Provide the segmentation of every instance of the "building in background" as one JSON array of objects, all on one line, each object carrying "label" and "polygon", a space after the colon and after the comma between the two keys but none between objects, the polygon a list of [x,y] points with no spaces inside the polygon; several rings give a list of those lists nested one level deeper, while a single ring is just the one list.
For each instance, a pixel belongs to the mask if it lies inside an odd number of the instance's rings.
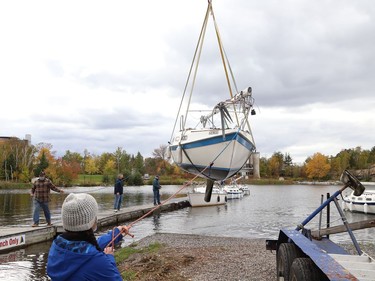
[{"label": "building in background", "polygon": [[16,137],[12,136],[14,137],[4,136],[0,136],[0,145],[3,144],[9,143],[13,141],[19,142],[23,142],[29,146],[31,145],[31,136],[30,134],[26,134],[24,139],[20,139]]},{"label": "building in background", "polygon": [[241,170],[240,169],[239,175],[246,179],[247,179],[250,177],[254,178],[255,179],[260,179],[259,163],[260,159],[260,153],[258,152],[254,153],[253,153],[248,160]]}]

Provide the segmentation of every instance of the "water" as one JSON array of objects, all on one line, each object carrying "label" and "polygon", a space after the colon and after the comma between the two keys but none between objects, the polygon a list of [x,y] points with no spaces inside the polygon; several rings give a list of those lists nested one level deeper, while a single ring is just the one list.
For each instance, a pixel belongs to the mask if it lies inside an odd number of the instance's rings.
[{"label": "water", "polygon": [[[187,208],[172,212],[151,216],[135,224],[131,229],[134,238],[126,237],[122,243],[123,247],[146,236],[156,233],[176,233],[231,237],[250,238],[276,239],[281,228],[294,228],[300,223],[320,205],[322,194],[325,199],[327,193],[332,194],[342,186],[299,185],[281,186],[266,185],[268,186],[251,186],[251,194],[240,199],[229,200],[226,205],[198,208]],[[47,255],[51,241],[6,254],[0,256],[0,280],[49,280],[46,274]],[[0,226],[32,225],[32,201],[27,190],[0,190]],[[97,199],[100,209],[113,209],[113,187],[108,187],[65,188],[66,194],[51,193],[51,199],[50,206],[53,222],[59,222],[62,202],[69,192],[87,192],[91,194]],[[153,197],[151,185],[140,187],[125,187],[125,195],[124,202],[125,206],[143,205],[152,203]],[[373,242],[374,229],[355,230],[355,236],[359,242]],[[349,222],[375,218],[371,215],[344,212]],[[177,191],[181,186],[163,186],[161,193],[162,200],[166,199]],[[331,203],[331,225],[341,224],[336,208]],[[347,233],[332,236],[330,238],[336,242],[350,242],[350,238]],[[319,215],[306,225],[310,228],[316,228],[319,221]],[[185,188],[178,196],[187,196]],[[322,224],[327,220],[324,212]],[[41,213],[41,221],[44,221],[44,217]]]}]

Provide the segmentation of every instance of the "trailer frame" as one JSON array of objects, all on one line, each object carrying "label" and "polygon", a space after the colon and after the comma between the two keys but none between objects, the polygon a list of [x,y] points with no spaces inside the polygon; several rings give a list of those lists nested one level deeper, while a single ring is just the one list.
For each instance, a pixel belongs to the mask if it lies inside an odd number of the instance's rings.
[{"label": "trailer frame", "polygon": [[[363,193],[364,189],[363,185],[348,171],[345,169],[341,178],[345,185],[331,196],[323,203],[310,215],[300,224],[294,229],[280,229],[277,240],[266,240],[266,250],[276,250],[277,280],[289,281],[290,280],[296,281],[331,280],[339,281],[356,280],[375,280],[375,260],[362,251],[346,219],[345,215],[337,201],[337,197],[348,187],[352,188],[359,195]],[[327,222],[329,222],[329,207],[331,202],[334,202],[340,215],[342,221],[345,226],[344,231],[347,231],[357,252],[357,255],[350,254],[346,250],[329,239],[329,235],[322,237],[312,237],[311,230],[305,227],[316,215],[321,214],[322,210],[327,207]]]}]

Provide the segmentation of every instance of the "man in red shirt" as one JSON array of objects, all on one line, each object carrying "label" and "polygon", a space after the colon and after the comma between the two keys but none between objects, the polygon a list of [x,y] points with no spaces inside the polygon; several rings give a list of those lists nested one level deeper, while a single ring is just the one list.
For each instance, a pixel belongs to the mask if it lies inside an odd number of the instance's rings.
[{"label": "man in red shirt", "polygon": [[39,178],[35,182],[31,190],[31,195],[33,198],[34,203],[33,220],[34,224],[31,226],[35,227],[39,225],[39,215],[40,209],[43,209],[46,220],[48,227],[52,225],[51,221],[51,217],[48,204],[50,200],[50,190],[52,190],[59,193],[63,193],[64,191],[56,187],[46,176],[44,172],[41,172]]}]

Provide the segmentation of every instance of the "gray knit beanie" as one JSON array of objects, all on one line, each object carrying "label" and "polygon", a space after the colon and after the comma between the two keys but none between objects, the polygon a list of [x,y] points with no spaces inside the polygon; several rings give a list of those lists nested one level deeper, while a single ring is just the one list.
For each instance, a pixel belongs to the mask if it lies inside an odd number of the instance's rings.
[{"label": "gray knit beanie", "polygon": [[68,231],[72,231],[75,232],[89,230],[94,224],[96,220],[98,212],[98,206],[96,201],[94,197],[88,194],[82,193],[78,194],[70,193],[65,199],[62,206],[62,216],[63,228]]}]

